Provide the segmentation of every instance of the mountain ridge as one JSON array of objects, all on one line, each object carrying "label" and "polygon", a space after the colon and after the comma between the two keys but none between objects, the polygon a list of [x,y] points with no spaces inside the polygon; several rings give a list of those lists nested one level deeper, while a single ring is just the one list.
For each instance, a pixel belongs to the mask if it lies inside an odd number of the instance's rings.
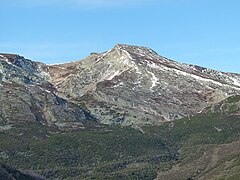
[{"label": "mountain ridge", "polygon": [[111,50],[101,53],[92,53],[87,57],[82,60],[60,64],[49,65],[29,60],[25,60],[22,56],[6,54],[1,54],[0,59],[2,72],[1,78],[3,81],[19,83],[25,85],[31,85],[38,86],[68,101],[84,108],[91,113],[94,118],[105,124],[121,124],[125,125],[142,124],[158,124],[165,121],[169,121],[196,114],[209,105],[222,101],[229,96],[239,94],[240,90],[240,74],[222,72],[198,66],[181,63],[169,59],[159,55],[152,49],[141,46],[134,46],[123,44],[117,44]]}]

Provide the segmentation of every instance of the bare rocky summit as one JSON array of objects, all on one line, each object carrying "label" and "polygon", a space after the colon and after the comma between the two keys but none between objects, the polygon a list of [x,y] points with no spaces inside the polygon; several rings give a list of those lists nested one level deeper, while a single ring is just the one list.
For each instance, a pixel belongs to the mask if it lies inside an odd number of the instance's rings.
[{"label": "bare rocky summit", "polygon": [[1,103],[2,116],[2,122],[12,122],[9,120],[10,115],[6,115],[10,110],[5,109],[12,104],[11,100],[17,102],[14,106],[20,112],[29,120],[39,120],[43,123],[59,125],[64,126],[66,122],[84,122],[93,119],[102,123],[107,124],[137,125],[156,124],[177,119],[199,113],[206,107],[219,102],[230,96],[235,95],[240,93],[240,75],[238,74],[221,72],[202,67],[177,62],[158,55],[155,51],[144,47],[124,45],[119,44],[109,51],[102,53],[94,53],[82,60],[69,63],[53,65],[48,65],[38,62],[31,61],[17,55],[0,54]]},{"label": "bare rocky summit", "polygon": [[51,82],[58,91],[58,94],[77,103],[84,104],[98,120],[105,124],[117,123],[126,125],[137,124],[155,124],[176,119],[200,112],[204,107],[222,100],[229,96],[239,93],[240,89],[240,76],[236,74],[226,73],[221,72],[197,66],[180,63],[173,61],[159,55],[151,49],[143,47],[124,45],[116,45],[112,50],[99,54],[95,53],[83,60],[65,64],[53,65],[49,67],[49,73],[51,77]]}]

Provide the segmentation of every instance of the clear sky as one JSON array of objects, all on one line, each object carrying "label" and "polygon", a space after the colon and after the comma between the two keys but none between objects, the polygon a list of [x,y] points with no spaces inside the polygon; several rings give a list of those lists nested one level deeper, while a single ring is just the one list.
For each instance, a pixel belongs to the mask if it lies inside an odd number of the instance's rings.
[{"label": "clear sky", "polygon": [[92,52],[102,52],[110,49],[116,44],[120,43],[145,46],[152,48],[161,55],[177,61],[205,66],[206,67],[224,71],[228,71],[240,73],[240,0],[0,0],[0,52],[15,53],[20,54],[28,58],[48,63],[59,63],[81,59],[87,56]]}]

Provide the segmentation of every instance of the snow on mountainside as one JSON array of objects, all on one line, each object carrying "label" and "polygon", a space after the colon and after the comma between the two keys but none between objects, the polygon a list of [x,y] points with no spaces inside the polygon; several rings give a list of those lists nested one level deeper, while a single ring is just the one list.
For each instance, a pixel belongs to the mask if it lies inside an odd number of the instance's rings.
[{"label": "snow on mountainside", "polygon": [[103,53],[93,53],[88,57],[82,60],[69,63],[54,65],[47,65],[40,63],[27,60],[20,56],[5,54],[0,54],[0,77],[3,82],[21,84],[25,86],[39,86],[44,89],[55,95],[79,106],[83,107],[102,123],[130,125],[135,124],[155,124],[176,119],[201,112],[205,107],[218,102],[232,95],[240,93],[240,74],[225,73],[197,66],[180,63],[168,59],[159,55],[154,51],[148,48],[137,46],[122,45],[120,44],[108,51]]},{"label": "snow on mountainside", "polygon": [[120,123],[125,125],[138,124],[149,124],[158,123],[175,119],[200,112],[205,107],[209,105],[220,101],[231,95],[240,93],[240,76],[237,74],[225,73],[197,66],[180,63],[173,61],[159,55],[151,49],[137,46],[121,45],[116,45],[113,49],[101,54],[93,53],[88,57],[83,60],[70,63],[50,66],[49,71],[53,83],[58,91],[59,95],[85,105],[97,119],[104,123]]}]

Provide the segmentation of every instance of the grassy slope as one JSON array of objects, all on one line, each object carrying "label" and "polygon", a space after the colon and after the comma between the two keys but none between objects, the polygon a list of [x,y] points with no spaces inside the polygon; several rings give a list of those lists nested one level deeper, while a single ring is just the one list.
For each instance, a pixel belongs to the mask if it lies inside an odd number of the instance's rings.
[{"label": "grassy slope", "polygon": [[[83,130],[76,132],[70,132],[54,133],[44,132],[46,130],[44,126],[36,125],[31,124],[31,131],[28,131],[28,129],[22,130],[24,134],[20,133],[18,128],[5,133],[0,134],[0,143],[1,151],[5,153],[9,158],[5,158],[5,162],[9,164],[13,164],[21,168],[35,170],[36,172],[44,174],[47,178],[69,178],[78,176],[78,178],[98,178],[106,176],[108,173],[108,179],[117,177],[120,178],[124,178],[121,176],[151,179],[156,176],[158,164],[168,162],[176,159],[176,149],[174,146],[170,145],[159,137],[150,135],[144,135],[139,131],[126,127],[102,127],[98,129],[90,130]],[[47,137],[43,134],[47,133]],[[33,133],[32,135],[28,133]]]},{"label": "grassy slope", "polygon": [[[53,128],[49,129],[39,124],[20,124],[11,130],[0,133],[0,149],[2,161],[22,169],[30,169],[44,175],[50,179],[58,178],[63,179],[152,179],[158,177],[161,179],[170,177],[178,179],[197,178],[201,177],[208,179],[214,178],[223,179],[239,179],[240,162],[239,153],[236,149],[240,146],[239,140],[240,134],[240,120],[239,116],[235,116],[224,113],[208,113],[163,124],[159,126],[151,126],[143,128],[144,134],[137,130],[126,127],[117,127],[103,126],[98,128],[71,132],[60,132]],[[239,100],[235,99],[230,99],[231,103]]]},{"label": "grassy slope", "polygon": [[[158,136],[165,137],[174,144],[178,145],[180,149],[180,157],[177,165],[173,167],[173,171],[165,173],[160,172],[159,179],[181,179],[207,177],[207,179],[224,177],[224,179],[229,177],[233,174],[237,173],[240,168],[240,164],[238,160],[240,153],[237,148],[240,148],[240,121],[239,117],[233,116],[228,116],[220,114],[209,114],[207,115],[199,115],[189,118],[191,119],[186,118],[172,123],[167,123],[161,126],[157,129],[154,127],[149,127],[145,129],[151,134],[153,133]],[[228,162],[237,170],[232,171],[233,168],[229,165],[228,167],[224,164]],[[215,177],[215,175],[219,175],[219,177]]]}]

